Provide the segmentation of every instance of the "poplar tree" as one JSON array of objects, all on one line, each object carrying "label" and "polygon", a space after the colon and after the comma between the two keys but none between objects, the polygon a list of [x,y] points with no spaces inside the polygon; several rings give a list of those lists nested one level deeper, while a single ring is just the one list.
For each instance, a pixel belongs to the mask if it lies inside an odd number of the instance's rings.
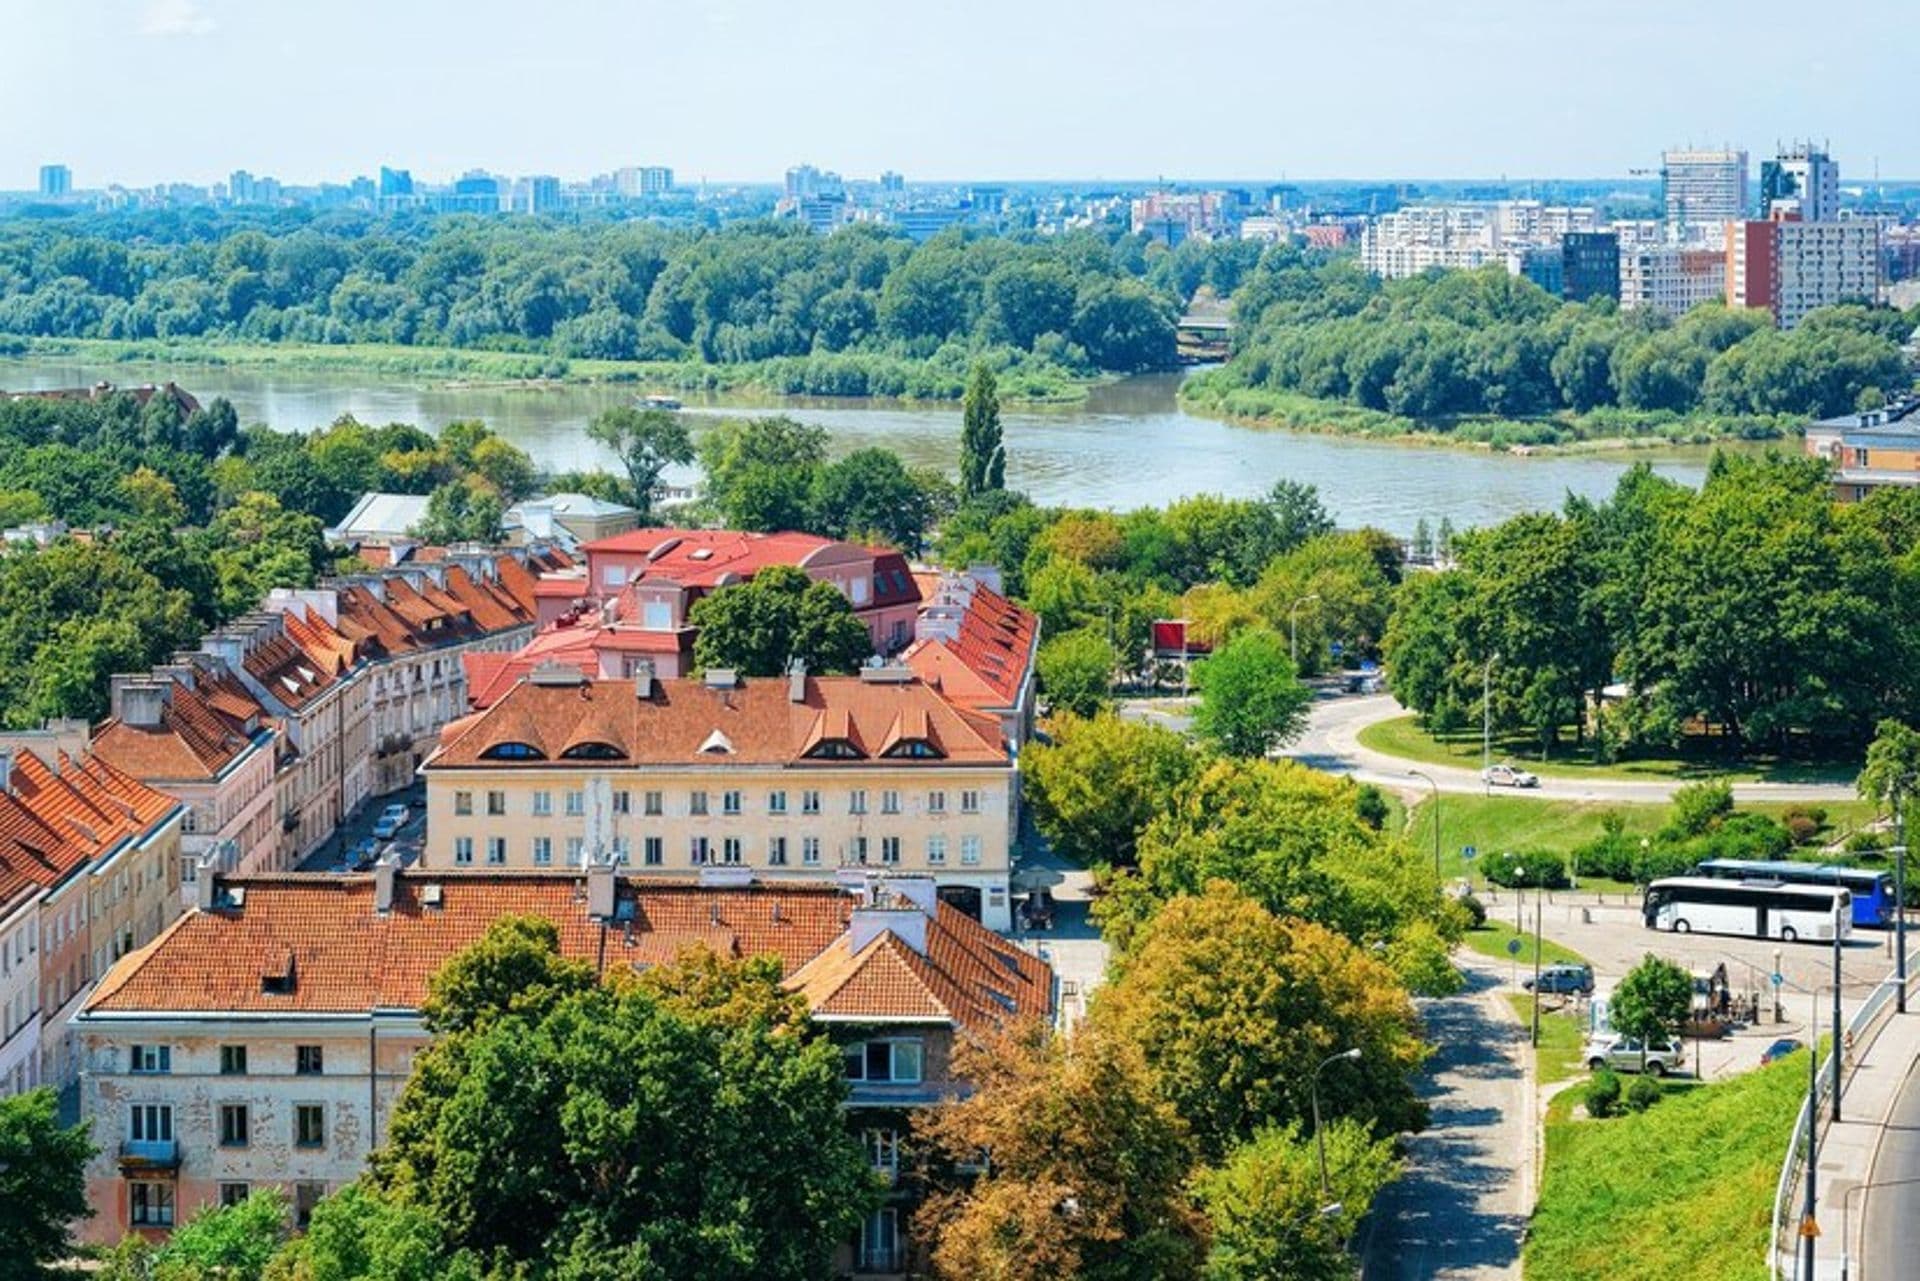
[{"label": "poplar tree", "polygon": [[976,364],[972,371],[963,404],[963,430],[960,466],[960,488],[962,501],[970,501],[987,492],[1004,489],[1005,454],[1000,423],[996,376],[986,364]]}]

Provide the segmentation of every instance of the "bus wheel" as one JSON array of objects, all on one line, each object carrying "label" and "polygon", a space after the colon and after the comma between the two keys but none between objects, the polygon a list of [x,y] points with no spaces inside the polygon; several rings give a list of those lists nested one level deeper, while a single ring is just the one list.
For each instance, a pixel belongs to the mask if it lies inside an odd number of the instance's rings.
[{"label": "bus wheel", "polygon": [[1797,932],[1792,926],[1786,926],[1781,929],[1780,936],[1781,940],[1787,942],[1797,942]]},{"label": "bus wheel", "polygon": [[1677,919],[1672,926],[1673,932],[1680,933],[1690,933],[1690,923],[1684,919]]}]

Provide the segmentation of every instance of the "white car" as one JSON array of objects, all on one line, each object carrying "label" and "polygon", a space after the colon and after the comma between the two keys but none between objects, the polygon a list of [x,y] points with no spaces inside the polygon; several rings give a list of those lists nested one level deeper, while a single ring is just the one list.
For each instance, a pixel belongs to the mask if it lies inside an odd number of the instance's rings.
[{"label": "white car", "polygon": [[410,808],[402,803],[386,806],[373,828],[373,837],[383,841],[393,839],[406,824],[410,816]]},{"label": "white car", "polygon": [[[1589,1041],[1583,1051],[1582,1059],[1590,1069],[1596,1070],[1605,1067],[1617,1072],[1639,1072],[1642,1064],[1642,1046],[1638,1040],[1627,1037],[1601,1037]],[[1646,1048],[1644,1060],[1648,1074],[1658,1076],[1685,1070],[1685,1048],[1677,1041],[1651,1044]]]},{"label": "white car", "polygon": [[1483,771],[1483,779],[1488,785],[1521,788],[1533,788],[1539,786],[1539,778],[1530,772],[1507,763],[1502,763],[1490,766]]}]

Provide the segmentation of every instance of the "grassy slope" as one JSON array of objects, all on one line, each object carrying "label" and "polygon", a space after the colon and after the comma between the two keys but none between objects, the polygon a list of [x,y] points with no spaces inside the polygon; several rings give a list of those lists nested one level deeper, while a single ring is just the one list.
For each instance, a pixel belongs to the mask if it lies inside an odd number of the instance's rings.
[{"label": "grassy slope", "polygon": [[[1608,765],[1594,764],[1570,758],[1547,761],[1536,760],[1537,742],[1528,735],[1495,736],[1491,751],[1495,761],[1509,759],[1542,776],[1589,779],[1658,780],[1688,780],[1720,778],[1736,781],[1813,782],[1852,783],[1858,769],[1858,762],[1778,762],[1764,759],[1747,762],[1729,762],[1716,756],[1697,754],[1641,757]],[[1483,747],[1478,732],[1442,741],[1422,730],[1415,715],[1407,715],[1368,725],[1357,735],[1362,747],[1415,761],[1479,770]]]},{"label": "grassy slope", "polygon": [[[1507,949],[1509,942],[1517,937],[1523,943],[1519,956],[1521,965],[1530,972],[1533,960],[1534,935],[1532,931],[1516,932],[1511,925],[1493,917],[1483,927],[1467,931],[1462,940],[1471,950],[1502,962],[1512,962],[1513,958]],[[1584,956],[1550,939],[1542,939],[1541,962],[1546,965],[1563,964],[1587,964]]]},{"label": "grassy slope", "polygon": [[1763,1263],[1772,1197],[1792,1121],[1803,1096],[1805,1063],[1796,1054],[1780,1065],[1738,1076],[1726,1082],[1673,1093],[1648,1112],[1599,1122],[1567,1120],[1563,1111],[1548,1118],[1546,1174],[1524,1255],[1527,1281],[1691,1281],[1757,1281],[1766,1275]]},{"label": "grassy slope", "polygon": [[[1548,1085],[1574,1078],[1584,1070],[1579,1060],[1585,1036],[1583,1023],[1568,1012],[1551,1011],[1543,1000],[1540,1043],[1537,1050],[1536,1072],[1539,1084]],[[1530,1027],[1532,1015],[1532,994],[1523,992],[1506,995],[1521,1025]]]}]

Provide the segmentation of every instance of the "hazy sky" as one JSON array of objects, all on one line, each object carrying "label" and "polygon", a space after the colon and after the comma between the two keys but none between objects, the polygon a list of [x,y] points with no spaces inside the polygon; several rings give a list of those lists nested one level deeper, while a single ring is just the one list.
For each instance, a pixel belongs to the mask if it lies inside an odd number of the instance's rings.
[{"label": "hazy sky", "polygon": [[1916,0],[1316,0],[624,0],[0,0],[0,189],[30,187],[41,162],[68,162],[79,186],[221,180],[235,167],[299,182],[349,177],[388,162],[436,180],[470,167],[577,178],[626,164],[671,164],[682,180],[772,179],[802,160],[865,178],[892,167],[914,178],[1130,177],[1601,176],[1653,165],[1665,144],[1735,142],[1758,156],[1781,137],[1828,138],[1846,179],[1920,176],[1920,138],[1911,107]]}]

